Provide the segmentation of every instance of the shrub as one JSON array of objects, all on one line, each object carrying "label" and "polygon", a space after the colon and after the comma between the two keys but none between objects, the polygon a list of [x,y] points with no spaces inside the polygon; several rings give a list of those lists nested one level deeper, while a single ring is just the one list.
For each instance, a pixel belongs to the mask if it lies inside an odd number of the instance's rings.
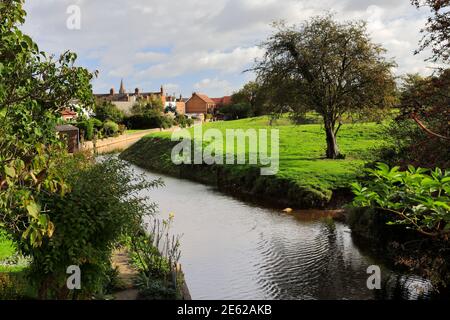
[{"label": "shrub", "polygon": [[247,118],[251,116],[252,116],[252,110],[250,105],[245,103],[239,103],[237,104],[227,105],[220,108],[218,112],[224,116],[226,120],[233,120]]},{"label": "shrub", "polygon": [[51,298],[68,299],[69,292],[66,287],[66,268],[71,265],[76,265],[80,267],[82,274],[82,286],[78,298],[89,298],[95,293],[101,292],[110,277],[110,259],[113,246],[123,234],[134,233],[136,229],[140,227],[144,215],[153,212],[154,206],[138,194],[141,190],[159,185],[158,181],[146,181],[131,172],[126,163],[111,157],[106,157],[100,162],[90,165],[76,161],[62,164],[65,179],[71,182],[71,191],[65,195],[47,197],[43,196],[55,227],[54,235],[49,239],[44,240],[40,247],[28,248],[33,260],[30,268],[31,278],[39,287],[39,298]]},{"label": "shrub", "polygon": [[93,140],[94,136],[96,130],[99,131],[103,128],[103,124],[99,119],[93,118],[89,118],[91,119],[85,119],[76,123],[75,125],[80,129],[80,135],[82,135],[86,141],[90,141]]},{"label": "shrub", "polygon": [[97,103],[94,109],[96,118],[103,122],[110,120],[111,121],[118,123],[122,122],[124,118],[124,114],[121,110],[117,108],[117,106],[112,103],[108,101],[104,101],[102,102],[97,102]]},{"label": "shrub", "polygon": [[368,169],[373,181],[363,184],[353,183],[353,191],[356,196],[353,204],[357,207],[370,207],[383,210],[388,214],[390,219],[389,224],[398,224],[417,231],[424,235],[434,237],[443,237],[447,239],[450,232],[450,171],[443,172],[438,167],[433,171],[421,168],[409,167],[407,171],[399,171],[399,167],[390,168],[385,164],[379,163],[376,169]]},{"label": "shrub", "polygon": [[189,127],[193,125],[194,121],[186,116],[181,114],[178,114],[175,118],[175,123],[179,125],[182,129],[183,128]]},{"label": "shrub", "polygon": [[112,121],[106,121],[103,125],[103,131],[106,137],[107,136],[116,136],[119,132],[119,125],[116,123]]},{"label": "shrub", "polygon": [[129,117],[125,119],[126,127],[133,129],[142,129],[163,128],[170,128],[173,124],[173,120],[168,117],[156,112],[149,112],[149,113],[134,115]]}]

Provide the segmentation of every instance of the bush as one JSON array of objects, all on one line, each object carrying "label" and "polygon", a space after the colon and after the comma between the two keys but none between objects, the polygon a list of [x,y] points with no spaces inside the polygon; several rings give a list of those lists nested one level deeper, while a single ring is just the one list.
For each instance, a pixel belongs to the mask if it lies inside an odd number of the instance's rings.
[{"label": "bush", "polygon": [[119,132],[119,125],[116,123],[112,121],[106,121],[103,125],[103,129],[104,135],[108,137],[111,136],[116,136]]},{"label": "bush", "polygon": [[438,167],[434,171],[410,166],[407,171],[399,171],[399,167],[390,168],[385,164],[379,163],[376,169],[368,169],[373,181],[363,184],[353,183],[353,191],[355,195],[354,203],[355,207],[369,207],[383,210],[390,218],[389,224],[396,224],[405,226],[427,236],[447,239],[450,232],[450,171],[443,172]]},{"label": "bush", "polygon": [[237,103],[239,104],[235,104],[223,106],[218,110],[219,114],[222,114],[226,120],[235,120],[240,119],[247,118],[252,116],[252,109],[250,105],[245,103]]},{"label": "bush", "polygon": [[66,270],[68,266],[75,265],[80,267],[82,274],[82,287],[77,298],[90,298],[93,294],[101,292],[111,277],[111,266],[110,259],[113,246],[123,234],[133,234],[141,225],[143,216],[153,212],[154,206],[138,195],[141,190],[159,185],[158,181],[148,182],[130,172],[127,164],[112,157],[107,157],[98,163],[87,165],[78,159],[62,164],[62,170],[66,180],[71,182],[71,191],[65,195],[47,197],[43,196],[55,227],[54,235],[49,239],[45,239],[40,247],[28,249],[33,259],[30,269],[31,275],[30,279],[39,286],[39,297],[64,299],[68,298],[69,292],[66,286],[67,275]]},{"label": "bush", "polygon": [[103,122],[110,120],[111,121],[118,123],[122,122],[124,118],[124,114],[121,110],[117,108],[117,106],[112,103],[108,101],[104,101],[100,103],[98,101],[94,109],[95,115],[96,118]]},{"label": "bush", "polygon": [[173,125],[174,121],[169,117],[168,117],[156,112],[149,112],[149,113],[134,115],[129,117],[125,119],[126,126],[131,129],[144,129],[161,128],[165,128],[163,129],[169,128]]},{"label": "bush", "polygon": [[82,135],[86,141],[90,141],[93,140],[95,131],[97,130],[98,131],[102,129],[103,128],[103,124],[100,120],[95,118],[90,118],[92,119],[85,119],[76,123],[76,125],[80,130],[80,135]]},{"label": "bush", "polygon": [[194,121],[186,116],[181,114],[178,114],[175,118],[175,123],[178,125],[182,128],[190,127],[193,125]]}]

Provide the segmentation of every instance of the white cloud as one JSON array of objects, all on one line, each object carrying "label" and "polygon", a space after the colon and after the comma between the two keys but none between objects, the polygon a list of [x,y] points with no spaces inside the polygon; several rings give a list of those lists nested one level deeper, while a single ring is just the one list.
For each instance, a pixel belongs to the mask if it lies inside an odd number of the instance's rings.
[{"label": "white cloud", "polygon": [[226,80],[221,80],[217,78],[209,79],[211,78],[206,78],[194,84],[194,87],[196,90],[205,91],[212,96],[217,96],[230,95],[233,91],[232,85]]},{"label": "white cloud", "polygon": [[[260,57],[263,52],[256,46],[270,34],[270,23],[275,20],[283,19],[288,23],[299,23],[311,16],[332,10],[340,20],[363,19],[368,21],[368,29],[374,40],[387,48],[389,57],[394,57],[398,64],[397,73],[416,72],[429,73],[428,64],[423,62],[427,55],[413,56],[421,36],[419,31],[425,23],[427,12],[417,10],[406,0],[282,0],[164,0],[130,0],[125,2],[117,0],[26,0],[26,8],[29,14],[24,30],[33,36],[43,50],[58,53],[70,49],[78,53],[81,60],[91,69],[99,69],[100,75],[94,84],[95,91],[106,91],[123,77],[126,84],[151,90],[158,90],[161,83],[178,83],[178,89],[185,95],[191,93],[194,85],[210,78],[211,84],[226,81],[229,85],[203,89],[219,91],[239,87],[250,76],[241,72],[250,66],[255,58]],[[82,16],[82,28],[78,31],[66,29],[67,7],[73,4],[80,5]]]}]

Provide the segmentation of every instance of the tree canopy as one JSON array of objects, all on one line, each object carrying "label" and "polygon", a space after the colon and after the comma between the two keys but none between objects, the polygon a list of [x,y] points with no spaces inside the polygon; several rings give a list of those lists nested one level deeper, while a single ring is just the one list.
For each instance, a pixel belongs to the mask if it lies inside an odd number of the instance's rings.
[{"label": "tree canopy", "polygon": [[450,0],[411,0],[411,3],[418,8],[423,7],[428,7],[433,15],[428,18],[427,23],[424,29],[422,29],[423,37],[420,44],[420,48],[415,52],[418,53],[428,48],[432,49],[432,56],[428,59],[435,62],[440,61],[446,63],[450,62],[450,13],[449,9],[450,5]]},{"label": "tree canopy", "polygon": [[341,157],[336,140],[341,124],[340,120],[345,113],[363,114],[374,109],[386,108],[394,103],[395,81],[392,71],[395,64],[385,58],[385,49],[372,42],[366,30],[366,24],[360,21],[336,22],[331,15],[315,17],[299,26],[288,26],[283,23],[275,23],[276,31],[262,45],[266,52],[264,57],[256,63],[253,69],[264,86],[272,91],[272,106],[281,110],[290,110],[293,115],[303,114],[308,110],[313,110],[319,113],[323,118],[327,142],[326,156],[333,159]]}]

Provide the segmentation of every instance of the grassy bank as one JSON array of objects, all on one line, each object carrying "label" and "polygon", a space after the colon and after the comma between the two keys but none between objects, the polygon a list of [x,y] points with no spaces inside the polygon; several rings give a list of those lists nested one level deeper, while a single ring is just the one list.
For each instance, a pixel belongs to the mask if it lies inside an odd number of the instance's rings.
[{"label": "grassy bank", "polygon": [[[324,207],[333,202],[335,197],[346,192],[350,184],[361,175],[362,168],[371,155],[373,148],[382,144],[381,132],[382,127],[374,123],[356,124],[347,124],[342,127],[338,137],[338,142],[342,151],[347,157],[343,160],[329,160],[324,158],[325,146],[325,135],[321,124],[292,125],[287,119],[278,120],[273,126],[269,126],[269,120],[265,117],[259,117],[234,121],[210,123],[204,125],[203,130],[214,128],[223,132],[227,129],[279,129],[280,135],[280,157],[279,172],[274,176],[261,176],[259,168],[255,166],[245,165],[174,165],[171,160],[171,150],[176,143],[170,140],[171,133],[159,133],[148,135],[123,153],[121,157],[139,166],[169,174],[196,180],[205,183],[217,185],[222,188],[245,194],[255,195],[275,203],[297,207]],[[246,151],[248,157],[248,147]]]}]

